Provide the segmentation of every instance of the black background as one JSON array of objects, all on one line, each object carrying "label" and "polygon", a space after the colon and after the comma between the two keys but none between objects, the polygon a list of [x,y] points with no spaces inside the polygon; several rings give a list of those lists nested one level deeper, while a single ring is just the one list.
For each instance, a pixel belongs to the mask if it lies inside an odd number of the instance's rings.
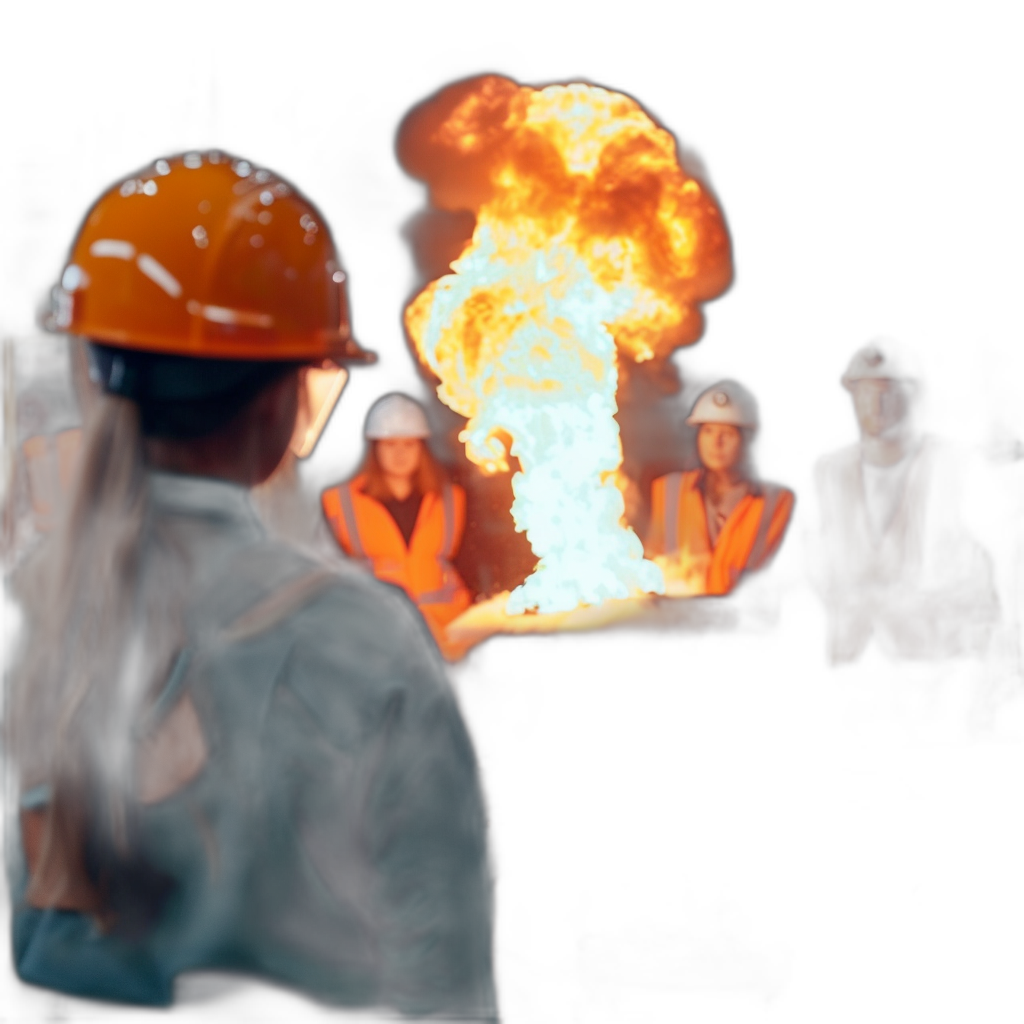
[{"label": "black background", "polygon": [[680,357],[685,377],[735,377],[758,393],[765,426],[760,456],[764,475],[799,485],[818,456],[854,438],[853,418],[839,379],[856,347],[883,333],[919,349],[928,370],[932,426],[984,444],[997,420],[1020,436],[1024,431],[1018,395],[1017,250],[1020,222],[1007,28],[977,12],[954,23],[897,24],[892,14],[833,11],[827,19],[770,12],[695,19],[685,8],[618,10],[495,7],[351,8],[238,12],[236,23],[211,25],[209,14],[189,8],[138,11],[73,25],[60,17],[9,33],[4,76],[2,283],[0,326],[5,334],[32,332],[36,309],[57,277],[84,213],[106,185],[169,154],[214,147],[283,174],[325,211],[349,270],[356,335],[381,354],[381,365],[350,388],[316,458],[328,472],[348,459],[368,402],[385,389],[418,387],[400,327],[400,308],[413,286],[412,266],[397,229],[422,204],[422,188],[402,176],[391,154],[394,129],[411,105],[448,81],[490,70],[530,84],[583,79],[631,94],[706,161],[731,227],[736,275],[731,293],[709,307],[706,338]]}]

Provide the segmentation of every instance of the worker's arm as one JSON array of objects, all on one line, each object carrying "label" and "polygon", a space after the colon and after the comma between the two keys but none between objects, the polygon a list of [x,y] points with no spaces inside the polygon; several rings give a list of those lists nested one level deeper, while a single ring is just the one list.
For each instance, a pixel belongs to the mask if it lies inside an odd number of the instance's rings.
[{"label": "worker's arm", "polygon": [[[472,744],[435,648],[413,606],[399,592],[358,579],[308,609],[277,698],[280,707],[301,706],[337,755],[315,755],[327,774],[301,797],[307,808],[317,807],[315,822],[306,814],[306,853],[333,890],[339,907],[361,905],[372,927],[377,1001],[406,1013],[452,1015],[461,1019],[492,1020],[495,1014],[492,968],[492,899],[484,803]],[[303,777],[313,779],[314,741],[307,728],[304,749],[311,752]]]}]

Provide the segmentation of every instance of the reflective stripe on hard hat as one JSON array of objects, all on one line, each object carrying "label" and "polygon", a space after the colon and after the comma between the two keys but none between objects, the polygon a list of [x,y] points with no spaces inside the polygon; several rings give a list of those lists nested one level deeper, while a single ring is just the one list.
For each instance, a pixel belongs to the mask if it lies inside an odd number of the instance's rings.
[{"label": "reflective stripe on hard hat", "polygon": [[700,425],[706,423],[721,423],[741,428],[756,429],[758,425],[758,416],[756,400],[748,390],[735,381],[726,380],[719,382],[702,392],[696,400],[686,421],[687,425]]},{"label": "reflective stripe on hard hat", "polygon": [[308,362],[324,360],[371,361],[375,358],[352,339],[345,275],[325,220],[313,204],[280,176],[217,151],[168,157],[112,186],[93,204],[76,236],[61,281],[54,289],[44,326],[128,349],[204,358]]},{"label": "reflective stripe on hard hat", "polygon": [[409,396],[396,392],[379,397],[369,411],[366,419],[364,431],[366,437],[371,440],[381,440],[399,438],[416,438],[423,439],[429,437],[431,432],[423,407]]}]

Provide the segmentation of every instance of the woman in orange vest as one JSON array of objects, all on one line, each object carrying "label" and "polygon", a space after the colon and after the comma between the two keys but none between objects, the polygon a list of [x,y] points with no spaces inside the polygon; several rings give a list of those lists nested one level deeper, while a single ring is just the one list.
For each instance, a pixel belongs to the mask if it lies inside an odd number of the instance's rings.
[{"label": "woman in orange vest", "polygon": [[764,567],[780,546],[793,509],[794,493],[786,488],[752,479],[747,458],[750,441],[759,424],[754,396],[734,381],[722,381],[705,390],[697,399],[686,422],[698,427],[697,448],[701,469],[673,473],[655,480],[652,486],[652,519],[645,552],[663,566],[670,591],[698,594],[724,595],[733,589],[743,573]]},{"label": "woman in orange vest", "polygon": [[444,627],[469,606],[472,595],[452,564],[465,530],[466,500],[464,489],[449,482],[424,442],[430,432],[423,408],[409,396],[393,392],[378,399],[369,411],[364,431],[369,445],[361,471],[352,481],[326,489],[321,504],[334,536],[347,555],[364,563],[378,579],[401,586],[417,605],[445,653],[457,653],[445,643]]}]

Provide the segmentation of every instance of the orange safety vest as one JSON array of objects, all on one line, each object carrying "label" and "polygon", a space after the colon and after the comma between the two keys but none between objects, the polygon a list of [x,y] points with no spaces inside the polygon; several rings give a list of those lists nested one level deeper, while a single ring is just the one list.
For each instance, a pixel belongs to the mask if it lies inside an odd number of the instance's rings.
[{"label": "orange safety vest", "polygon": [[780,486],[764,483],[752,485],[750,492],[740,500],[725,522],[713,547],[710,541],[704,495],[700,486],[705,470],[676,472],[654,480],[652,487],[652,533],[648,554],[681,555],[691,558],[699,573],[705,573],[703,593],[717,595],[729,593],[735,586],[742,573],[763,567],[780,546],[791,515],[795,499],[793,492]]},{"label": "orange safety vest", "polygon": [[365,477],[361,475],[350,482],[329,488],[322,493],[322,508],[335,537],[345,553],[367,566],[377,579],[401,586],[416,604],[436,634],[471,604],[470,592],[451,563],[465,530],[466,498],[463,488],[446,483],[440,493],[424,494],[408,546],[391,514],[383,504],[363,492]]},{"label": "orange safety vest", "polygon": [[963,480],[964,460],[947,445],[927,436],[911,463],[895,515],[877,546],[871,537],[860,474],[860,444],[822,458],[815,471],[828,564],[823,590],[828,611],[828,661],[834,665],[852,665],[861,655],[873,631],[885,656],[894,662],[934,663],[978,654],[974,634],[975,577],[974,566],[975,542],[951,515]]}]

